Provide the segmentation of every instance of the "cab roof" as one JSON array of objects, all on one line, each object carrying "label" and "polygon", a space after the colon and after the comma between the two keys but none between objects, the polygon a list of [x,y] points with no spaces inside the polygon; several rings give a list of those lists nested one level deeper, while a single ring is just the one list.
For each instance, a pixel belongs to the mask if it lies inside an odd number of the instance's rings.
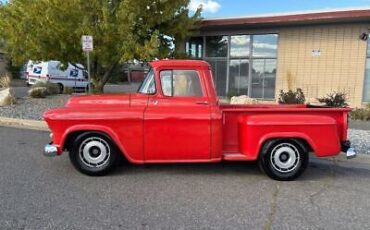
[{"label": "cab roof", "polygon": [[150,65],[154,68],[162,67],[166,68],[167,66],[168,68],[175,67],[185,67],[183,68],[195,67],[199,68],[200,67],[206,68],[210,68],[210,66],[207,62],[200,60],[182,60],[171,59],[167,60],[162,60],[154,61],[150,62]]}]

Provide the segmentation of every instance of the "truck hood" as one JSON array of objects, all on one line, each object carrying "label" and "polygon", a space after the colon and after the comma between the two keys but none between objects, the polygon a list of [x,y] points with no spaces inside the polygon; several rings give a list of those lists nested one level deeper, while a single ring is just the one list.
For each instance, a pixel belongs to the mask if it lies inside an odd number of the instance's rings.
[{"label": "truck hood", "polygon": [[65,106],[65,107],[70,108],[93,108],[98,106],[99,107],[110,107],[119,106],[120,108],[125,107],[129,107],[130,105],[131,98],[131,94],[104,94],[100,95],[88,95],[71,97],[67,102]]}]

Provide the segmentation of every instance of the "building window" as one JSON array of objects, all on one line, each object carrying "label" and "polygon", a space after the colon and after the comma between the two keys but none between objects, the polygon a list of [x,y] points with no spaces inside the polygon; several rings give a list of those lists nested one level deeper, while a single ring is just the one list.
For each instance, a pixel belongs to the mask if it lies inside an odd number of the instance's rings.
[{"label": "building window", "polygon": [[251,86],[252,91],[251,94],[253,98],[274,98],[275,94],[275,90],[276,68],[276,59],[255,59],[257,60],[253,60],[252,73],[252,88]]},{"label": "building window", "polygon": [[240,95],[250,95],[248,94],[249,88],[249,63],[250,63],[248,59],[232,59],[234,60],[230,60],[229,69],[229,87],[228,94],[229,96]]},{"label": "building window", "polygon": [[231,36],[230,41],[230,57],[246,57],[250,56],[250,36],[248,35],[238,35],[234,36]]},{"label": "building window", "polygon": [[254,35],[253,38],[253,57],[263,57],[276,58],[277,56],[277,35],[275,34],[269,34],[267,35]]},{"label": "building window", "polygon": [[275,96],[275,89],[277,62],[278,34],[261,34],[251,35],[245,34],[243,35],[219,36],[211,36],[205,37],[205,55],[204,59],[211,64],[217,92],[219,96],[247,95],[250,97],[261,99],[273,99]]},{"label": "building window", "polygon": [[206,57],[227,57],[228,47],[228,36],[213,36],[209,37],[206,37]]},{"label": "building window", "polygon": [[214,81],[216,85],[216,90],[219,96],[226,96],[227,77],[228,69],[228,64],[226,59],[206,59],[211,66],[212,66],[212,70]]},{"label": "building window", "polygon": [[186,43],[186,52],[189,57],[196,59],[202,59],[203,57],[203,37],[191,37]]},{"label": "building window", "polygon": [[363,90],[363,102],[370,102],[370,39],[368,39],[367,50],[366,71],[365,69],[364,89]]}]

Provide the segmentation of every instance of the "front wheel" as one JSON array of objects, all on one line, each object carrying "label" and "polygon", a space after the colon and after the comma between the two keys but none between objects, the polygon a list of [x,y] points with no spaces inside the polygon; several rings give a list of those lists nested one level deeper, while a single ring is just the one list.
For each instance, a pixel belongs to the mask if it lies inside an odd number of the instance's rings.
[{"label": "front wheel", "polygon": [[267,175],[273,179],[282,181],[286,181],[293,180],[300,176],[304,172],[308,165],[309,160],[308,153],[303,143],[298,140],[280,139],[282,140],[273,140],[269,141],[264,145],[260,156],[259,163],[260,167]]},{"label": "front wheel", "polygon": [[80,135],[76,138],[74,142],[71,150],[69,154],[70,159],[75,168],[81,172],[88,175],[93,176],[98,176],[105,175],[109,172],[115,168],[117,160],[118,151],[116,147],[110,138],[106,135],[101,133],[93,132],[87,132]]}]

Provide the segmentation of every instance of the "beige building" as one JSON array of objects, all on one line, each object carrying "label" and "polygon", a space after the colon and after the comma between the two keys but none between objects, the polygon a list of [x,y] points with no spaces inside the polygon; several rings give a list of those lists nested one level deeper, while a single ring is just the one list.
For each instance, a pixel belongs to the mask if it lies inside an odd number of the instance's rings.
[{"label": "beige building", "polygon": [[186,45],[187,52],[195,58],[200,58],[206,60],[212,65],[217,89],[220,96],[227,96],[244,94],[262,100],[277,100],[280,90],[302,88],[308,101],[325,95],[331,92],[346,92],[351,106],[358,107],[370,102],[370,45],[368,48],[368,37],[370,26],[370,10],[350,10],[345,11],[322,12],[255,17],[204,20],[198,36],[190,38]]}]

